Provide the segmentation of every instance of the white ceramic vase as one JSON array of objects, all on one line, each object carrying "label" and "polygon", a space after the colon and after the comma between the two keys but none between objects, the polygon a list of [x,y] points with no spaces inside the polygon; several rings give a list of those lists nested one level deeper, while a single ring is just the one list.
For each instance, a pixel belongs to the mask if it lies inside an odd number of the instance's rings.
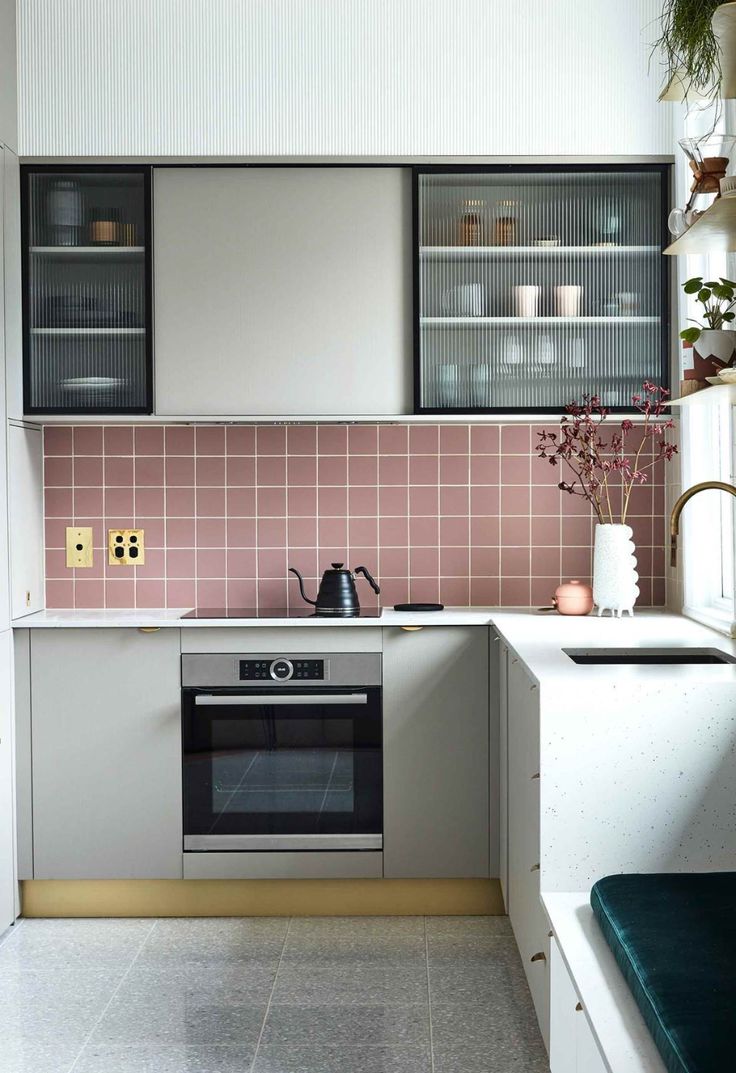
[{"label": "white ceramic vase", "polygon": [[721,78],[718,97],[730,99],[736,97],[736,3],[731,2],[722,4],[714,11],[711,21],[713,32],[718,44]]},{"label": "white ceramic vase", "polygon": [[635,546],[632,540],[633,532],[630,526],[623,524],[597,524],[595,532],[593,575],[593,595],[599,618],[605,610],[610,610],[614,617],[621,617],[625,610],[632,616],[635,603],[640,593],[636,568]]},{"label": "white ceramic vase", "polygon": [[721,366],[729,366],[736,356],[736,332],[728,329],[703,329],[694,345],[694,350],[701,359],[710,360]]}]

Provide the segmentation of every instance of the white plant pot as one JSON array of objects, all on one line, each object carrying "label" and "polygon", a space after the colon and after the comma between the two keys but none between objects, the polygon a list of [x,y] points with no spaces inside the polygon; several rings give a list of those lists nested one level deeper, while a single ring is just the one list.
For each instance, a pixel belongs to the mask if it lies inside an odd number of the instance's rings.
[{"label": "white plant pot", "polygon": [[605,610],[610,610],[614,617],[621,617],[625,610],[632,616],[634,605],[640,593],[636,568],[635,546],[632,540],[633,530],[626,524],[597,524],[595,532],[593,575],[593,597],[600,617]]},{"label": "white plant pot", "polygon": [[699,357],[705,360],[714,360],[723,365],[728,366],[736,356],[736,331],[721,329],[704,329],[698,339],[693,345],[695,350]]},{"label": "white plant pot", "polygon": [[736,3],[730,2],[718,6],[712,16],[711,23],[713,31],[719,46],[720,56],[721,82],[717,95],[721,98],[736,98]]}]

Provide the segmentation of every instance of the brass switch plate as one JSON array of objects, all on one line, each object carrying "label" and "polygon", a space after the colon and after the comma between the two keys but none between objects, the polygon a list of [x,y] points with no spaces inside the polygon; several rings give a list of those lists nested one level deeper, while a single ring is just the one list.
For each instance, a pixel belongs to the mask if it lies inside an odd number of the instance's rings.
[{"label": "brass switch plate", "polygon": [[124,566],[143,565],[145,560],[144,539],[144,529],[108,529],[108,565],[120,565]]},{"label": "brass switch plate", "polygon": [[66,527],[66,567],[71,568],[87,568],[93,566],[93,527]]}]

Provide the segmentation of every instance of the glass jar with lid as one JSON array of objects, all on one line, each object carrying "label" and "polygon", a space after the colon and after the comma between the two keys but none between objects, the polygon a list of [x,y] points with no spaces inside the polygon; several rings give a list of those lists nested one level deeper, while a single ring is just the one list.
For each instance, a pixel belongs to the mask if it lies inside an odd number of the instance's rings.
[{"label": "glass jar with lid", "polygon": [[466,199],[463,203],[459,229],[459,244],[465,246],[478,246],[483,244],[483,210],[486,203],[481,199]]}]

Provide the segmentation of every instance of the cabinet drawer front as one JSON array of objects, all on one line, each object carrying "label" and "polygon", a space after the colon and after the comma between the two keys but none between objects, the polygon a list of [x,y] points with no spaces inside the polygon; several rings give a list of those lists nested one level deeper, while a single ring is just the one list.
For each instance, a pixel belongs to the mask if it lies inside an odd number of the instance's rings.
[{"label": "cabinet drawer front", "polygon": [[346,652],[380,652],[382,645],[382,632],[379,626],[353,626],[346,624],[340,626],[318,625],[306,627],[186,627],[181,629],[181,649],[183,653],[231,653],[246,652],[273,653]]}]

